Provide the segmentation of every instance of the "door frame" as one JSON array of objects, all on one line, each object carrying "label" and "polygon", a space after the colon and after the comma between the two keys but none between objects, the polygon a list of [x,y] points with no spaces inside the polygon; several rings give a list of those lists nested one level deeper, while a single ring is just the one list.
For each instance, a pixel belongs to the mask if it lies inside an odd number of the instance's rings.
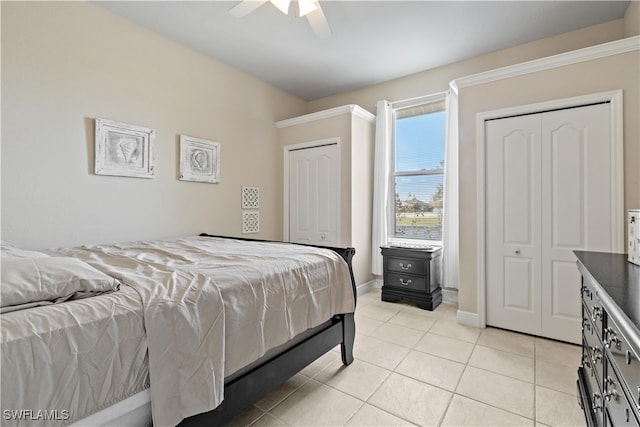
[{"label": "door frame", "polygon": [[[289,228],[290,222],[290,188],[289,184],[290,176],[289,169],[290,165],[289,158],[290,152],[302,149],[306,149],[330,145],[337,145],[337,168],[338,172],[337,181],[337,187],[341,193],[341,137],[334,137],[325,139],[311,141],[283,146],[284,161],[283,182],[284,187],[283,194],[283,241],[289,242],[290,234]],[[337,228],[337,239],[338,245],[341,245],[341,216],[341,197],[337,197],[337,209],[338,213],[336,226]]]},{"label": "door frame", "polygon": [[486,174],[486,155],[485,124],[487,120],[505,118],[518,115],[542,113],[546,111],[584,106],[595,103],[610,102],[610,130],[612,173],[611,179],[612,201],[612,221],[611,225],[612,245],[612,251],[624,253],[624,172],[623,143],[623,90],[615,90],[562,99],[478,113],[476,117],[477,163],[476,189],[478,210],[477,225],[477,270],[478,274],[477,297],[477,317],[473,323],[467,315],[465,323],[482,328],[486,327],[487,308],[486,261],[486,194],[485,190]]}]

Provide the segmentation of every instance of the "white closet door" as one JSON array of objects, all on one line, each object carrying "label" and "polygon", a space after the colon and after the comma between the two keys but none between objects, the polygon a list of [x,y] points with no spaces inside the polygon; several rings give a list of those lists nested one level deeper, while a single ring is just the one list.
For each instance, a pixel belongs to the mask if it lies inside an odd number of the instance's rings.
[{"label": "white closet door", "polygon": [[541,196],[540,143],[540,115],[529,115],[507,119],[493,120],[486,124],[487,142],[487,178],[486,182],[487,230],[486,234],[487,254],[487,324],[533,334],[539,333],[541,326],[541,295],[540,291],[541,269],[541,220],[540,200]]},{"label": "white closet door", "polygon": [[542,258],[542,335],[557,339],[576,343],[580,343],[580,329],[581,311],[579,293],[581,280],[573,250],[612,251],[611,220],[612,201],[611,196],[611,157],[609,121],[609,103],[590,106],[549,112],[542,115],[542,208],[543,213]]},{"label": "white closet door", "polygon": [[338,148],[337,143],[316,147],[293,150],[289,152],[289,204],[290,208],[289,229],[289,241],[293,242],[332,246],[338,246],[338,199],[339,195],[338,182]]},{"label": "white closet door", "polygon": [[486,224],[487,324],[494,326],[576,343],[580,342],[580,277],[572,250],[612,251],[611,221],[612,217],[612,165],[609,124],[609,104],[595,105],[490,121],[486,127],[487,154]]}]

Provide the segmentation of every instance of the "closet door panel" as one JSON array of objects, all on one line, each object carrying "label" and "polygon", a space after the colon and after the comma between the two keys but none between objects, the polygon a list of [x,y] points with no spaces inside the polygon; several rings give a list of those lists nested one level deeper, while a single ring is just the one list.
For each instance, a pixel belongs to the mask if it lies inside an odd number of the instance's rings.
[{"label": "closet door panel", "polygon": [[291,242],[333,246],[338,245],[338,199],[339,195],[338,182],[338,158],[337,143],[289,151],[289,238]]},{"label": "closet door panel", "polygon": [[486,128],[487,195],[487,248],[487,321],[489,325],[535,334],[540,328],[540,296],[539,283],[541,279],[540,252],[540,166],[540,118],[536,115],[489,121]]},{"label": "closet door panel", "polygon": [[574,297],[579,293],[581,279],[575,266],[574,250],[611,251],[611,156],[609,134],[609,104],[600,104],[589,106],[549,112],[542,115],[542,210],[543,214],[542,263],[542,312],[543,335],[570,342],[580,343],[580,323],[581,315],[579,299]]}]

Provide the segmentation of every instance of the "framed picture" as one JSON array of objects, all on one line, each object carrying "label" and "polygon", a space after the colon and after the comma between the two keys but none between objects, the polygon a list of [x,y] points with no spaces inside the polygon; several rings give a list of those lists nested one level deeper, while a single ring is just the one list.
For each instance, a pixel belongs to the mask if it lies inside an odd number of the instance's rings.
[{"label": "framed picture", "polygon": [[154,154],[155,130],[143,127],[104,119],[95,118],[95,174],[100,175],[125,176],[143,178],[154,178]]},{"label": "framed picture", "polygon": [[211,183],[219,183],[220,167],[220,145],[219,143],[180,134],[180,180],[185,181],[191,181]]}]

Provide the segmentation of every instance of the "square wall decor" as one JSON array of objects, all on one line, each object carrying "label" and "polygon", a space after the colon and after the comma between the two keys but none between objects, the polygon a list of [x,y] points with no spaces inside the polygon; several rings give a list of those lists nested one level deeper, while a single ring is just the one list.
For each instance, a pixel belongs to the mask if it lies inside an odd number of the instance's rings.
[{"label": "square wall decor", "polygon": [[260,206],[260,191],[258,187],[248,187],[242,186],[242,209],[258,209]]},{"label": "square wall decor", "polygon": [[95,159],[94,172],[98,175],[129,176],[127,177],[154,178],[154,155],[155,129],[103,119],[95,118]]},{"label": "square wall decor", "polygon": [[184,135],[180,135],[180,172],[179,179],[183,181],[191,181],[211,183],[219,183],[220,165],[220,143]]},{"label": "square wall decor", "polygon": [[259,233],[260,229],[260,215],[259,211],[242,211],[242,234],[255,233]]}]

